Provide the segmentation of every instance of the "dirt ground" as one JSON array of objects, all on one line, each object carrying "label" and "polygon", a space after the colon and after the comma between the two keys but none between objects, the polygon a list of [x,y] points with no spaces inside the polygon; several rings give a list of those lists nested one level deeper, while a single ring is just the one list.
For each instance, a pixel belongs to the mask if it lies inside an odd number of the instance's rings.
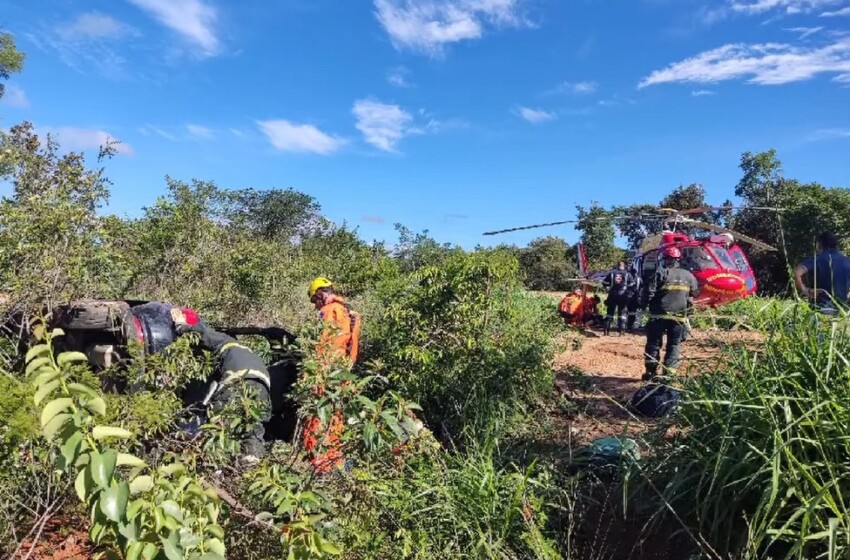
[{"label": "dirt ground", "polygon": [[[612,334],[608,336],[597,330],[570,331],[559,338],[562,350],[555,356],[556,388],[575,404],[575,410],[564,420],[572,443],[582,445],[601,437],[610,436],[636,437],[651,427],[653,422],[630,413],[625,406],[631,396],[643,386],[645,335],[641,330],[634,334]],[[722,346],[734,343],[758,344],[759,334],[749,332],[702,331],[694,330],[682,347],[683,358],[679,368],[686,373],[693,373],[711,366]]]},{"label": "dirt ground", "polygon": [[26,558],[33,560],[89,560],[92,556],[91,546],[86,529],[86,520],[81,518],[68,518],[60,515],[50,519],[45,525],[34,547],[31,539],[25,540],[18,554],[14,556],[11,560],[22,560]]}]

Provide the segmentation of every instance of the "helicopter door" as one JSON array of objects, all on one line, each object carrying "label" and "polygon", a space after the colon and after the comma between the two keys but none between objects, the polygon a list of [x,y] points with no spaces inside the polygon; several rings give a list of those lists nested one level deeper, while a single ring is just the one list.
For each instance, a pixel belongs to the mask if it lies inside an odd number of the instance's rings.
[{"label": "helicopter door", "polygon": [[754,273],[742,249],[738,245],[734,245],[728,249],[728,253],[734,262],[736,267],[743,277],[745,281],[745,287],[747,295],[753,294],[757,290],[757,285]]}]

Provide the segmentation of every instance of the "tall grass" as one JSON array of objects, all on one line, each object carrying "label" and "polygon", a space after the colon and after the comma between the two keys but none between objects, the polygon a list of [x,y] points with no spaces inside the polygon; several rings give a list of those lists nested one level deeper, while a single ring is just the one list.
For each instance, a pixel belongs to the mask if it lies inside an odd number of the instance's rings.
[{"label": "tall grass", "polygon": [[728,558],[846,558],[850,553],[850,318],[831,320],[802,305],[789,305],[778,312],[772,312],[765,324],[767,340],[759,351],[728,347],[709,370],[683,380],[685,399],[673,420],[679,435],[658,441],[655,463],[643,473],[661,500],[655,522],[673,512],[706,556]]}]

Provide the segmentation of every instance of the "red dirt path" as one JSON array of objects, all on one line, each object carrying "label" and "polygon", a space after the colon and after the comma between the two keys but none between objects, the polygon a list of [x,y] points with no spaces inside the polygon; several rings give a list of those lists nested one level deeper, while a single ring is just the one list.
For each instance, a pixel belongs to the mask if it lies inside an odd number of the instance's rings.
[{"label": "red dirt path", "polygon": [[[577,405],[575,413],[565,421],[573,443],[581,445],[603,436],[620,436],[635,437],[652,426],[651,421],[630,414],[625,408],[625,403],[645,383],[640,380],[645,368],[643,362],[645,339],[644,333],[605,336],[597,331],[573,332],[561,336],[564,349],[555,357],[556,388]],[[718,352],[719,347],[735,343],[757,343],[760,335],[748,332],[693,331],[682,347],[682,371],[692,372],[711,363]]]}]

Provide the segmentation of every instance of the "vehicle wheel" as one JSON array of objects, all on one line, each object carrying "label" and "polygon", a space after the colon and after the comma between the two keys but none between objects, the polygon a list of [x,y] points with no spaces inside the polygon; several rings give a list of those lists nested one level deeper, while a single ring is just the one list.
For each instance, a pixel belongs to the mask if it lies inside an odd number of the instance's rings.
[{"label": "vehicle wheel", "polygon": [[123,319],[130,308],[126,302],[117,300],[78,300],[59,307],[58,316],[58,325],[64,328],[82,330],[120,330]]}]

